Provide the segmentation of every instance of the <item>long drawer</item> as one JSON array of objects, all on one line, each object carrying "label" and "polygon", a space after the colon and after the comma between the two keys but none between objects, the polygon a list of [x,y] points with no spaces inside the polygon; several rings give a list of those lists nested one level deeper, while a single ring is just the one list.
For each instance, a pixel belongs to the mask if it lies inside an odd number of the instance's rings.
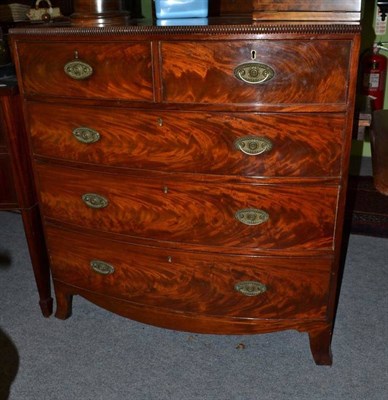
[{"label": "long drawer", "polygon": [[156,178],[95,172],[46,164],[37,164],[36,168],[43,214],[46,217],[105,232],[111,232],[156,240],[250,249],[254,248],[275,249],[332,249],[338,190],[337,186],[292,185],[238,184],[206,182],[199,179],[191,182],[186,175],[158,174]]},{"label": "long drawer", "polygon": [[72,107],[29,102],[27,106],[34,154],[41,156],[93,164],[142,169],[153,169],[175,172],[191,172],[234,175],[278,177],[284,176],[301,177],[340,176],[344,116],[339,114],[244,114],[150,111],[141,111],[111,108]]},{"label": "long drawer", "polygon": [[295,104],[345,104],[347,99],[347,82],[349,71],[349,57],[352,44],[350,40],[276,40],[244,41],[234,40],[232,41],[219,41],[161,42],[160,49],[162,60],[163,100],[167,102],[180,103],[213,103],[217,104],[240,103],[272,104],[276,105]]},{"label": "long drawer", "polygon": [[18,43],[18,53],[21,69],[22,90],[28,95],[42,95],[77,98],[116,99],[147,101],[153,101],[154,97],[150,43],[128,42],[119,43],[103,42],[88,43],[82,42],[51,42],[44,43]]},{"label": "long drawer", "polygon": [[47,225],[46,232],[54,281],[61,281],[74,286],[104,295],[122,299],[141,305],[170,310],[171,312],[215,316],[224,316],[240,318],[264,318],[285,319],[289,318],[310,319],[325,319],[332,258],[296,258],[290,259],[262,257],[225,256],[130,245],[110,240],[104,240],[85,234],[78,234]]}]

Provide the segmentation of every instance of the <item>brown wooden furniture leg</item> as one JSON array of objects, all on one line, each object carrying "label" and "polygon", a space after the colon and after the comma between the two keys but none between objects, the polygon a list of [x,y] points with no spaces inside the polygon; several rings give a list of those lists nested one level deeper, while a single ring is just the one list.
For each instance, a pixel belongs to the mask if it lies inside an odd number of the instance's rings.
[{"label": "brown wooden furniture leg", "polygon": [[32,265],[39,294],[39,302],[43,316],[48,317],[52,314],[53,304],[50,287],[50,274],[49,263],[35,190],[33,186],[32,166],[27,145],[27,140],[22,114],[22,106],[16,83],[0,87],[0,137],[0,147],[7,150],[9,158],[13,181],[13,188],[7,188],[6,182],[0,181],[0,187],[2,191],[16,194],[17,201],[7,202],[0,204],[0,209],[17,209],[21,212]]},{"label": "brown wooden furniture leg", "polygon": [[39,296],[39,303],[43,316],[48,317],[53,313],[53,300],[51,296],[50,271],[48,258],[40,219],[38,206],[35,206],[30,209],[23,209],[21,210],[24,227],[34,274]]},{"label": "brown wooden furniture leg", "polygon": [[309,332],[310,347],[314,360],[317,365],[332,365],[332,353],[331,349],[332,329],[331,325],[326,327]]},{"label": "brown wooden furniture leg", "polygon": [[72,313],[72,304],[73,294],[67,289],[66,285],[64,285],[59,282],[55,282],[54,287],[55,295],[57,306],[55,317],[59,319],[66,319],[70,317]]}]

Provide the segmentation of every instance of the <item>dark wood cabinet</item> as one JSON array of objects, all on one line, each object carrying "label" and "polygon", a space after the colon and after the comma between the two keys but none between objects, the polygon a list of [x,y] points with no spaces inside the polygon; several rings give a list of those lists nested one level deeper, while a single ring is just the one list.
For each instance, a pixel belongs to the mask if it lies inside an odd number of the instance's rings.
[{"label": "dark wood cabinet", "polygon": [[[5,123],[4,124],[5,119],[3,107],[0,107],[0,189],[0,208],[17,208],[18,205],[14,181],[12,172],[10,156],[6,139],[6,135],[7,133]],[[15,89],[9,89],[7,96],[12,95],[12,91],[15,91]],[[3,95],[5,95],[5,92],[3,88]],[[0,87],[0,95],[2,89]]]},{"label": "dark wood cabinet", "polygon": [[16,83],[8,80],[0,86],[0,210],[18,210],[22,216],[28,246],[39,295],[39,302],[43,315],[47,317],[52,314],[52,303],[49,265],[41,219],[33,182],[31,161],[23,119],[22,104]]},{"label": "dark wood cabinet", "polygon": [[225,334],[262,333],[293,328],[309,334],[312,353],[317,364],[331,364],[331,340],[340,271],[340,253],[353,114],[360,31],[359,24],[288,24],[216,19],[205,26],[182,26],[128,25],[99,28],[75,26],[13,29],[12,42],[22,93],[37,192],[44,223],[57,302],[57,318],[70,317],[72,295],[80,295],[109,310],[143,322],[169,328],[196,332]]}]

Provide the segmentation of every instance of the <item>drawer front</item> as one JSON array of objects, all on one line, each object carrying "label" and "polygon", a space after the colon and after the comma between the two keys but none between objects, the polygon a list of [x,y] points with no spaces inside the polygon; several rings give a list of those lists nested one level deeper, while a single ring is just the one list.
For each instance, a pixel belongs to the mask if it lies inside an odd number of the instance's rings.
[{"label": "drawer front", "polygon": [[[261,40],[257,41],[177,42],[161,42],[163,90],[163,98],[165,102],[188,103],[249,103],[278,105],[295,104],[345,104],[347,96],[347,83],[349,71],[349,60],[351,41],[341,40]],[[246,80],[259,79],[265,82],[253,84],[245,82],[241,76]],[[253,67],[247,64],[256,63]],[[244,69],[236,68],[243,65]]]},{"label": "drawer front", "polygon": [[288,318],[314,319],[325,318],[331,265],[331,259],[299,258],[301,259],[260,257],[226,256],[129,245],[92,236],[67,232],[48,225],[46,230],[52,269],[53,278],[71,285],[101,294],[123,299],[141,305],[166,309],[180,313],[247,318]]},{"label": "drawer front", "polygon": [[219,174],[253,176],[292,176],[296,177],[339,176],[343,136],[344,116],[336,114],[309,115],[305,114],[238,114],[182,112],[145,112],[117,109],[60,106],[37,103],[28,103],[29,122],[34,154],[42,156],[93,164],[177,172],[193,172]]},{"label": "drawer front", "polygon": [[157,179],[92,172],[43,164],[37,166],[43,214],[47,217],[96,230],[158,240],[235,248],[298,249],[331,249],[337,202],[337,187],[287,185],[227,184],[208,182],[190,182],[185,175],[160,175]]},{"label": "drawer front", "polygon": [[[152,71],[150,45],[149,43],[84,43],[80,42],[52,43],[26,43],[20,42],[18,46],[18,52],[21,69],[21,76],[23,91],[28,95],[44,95],[64,97],[105,99],[118,99],[148,101],[153,101]],[[65,65],[68,72],[76,75],[72,77],[65,73]],[[85,66],[79,62],[86,63],[92,70]],[[85,76],[91,71],[91,76]],[[81,76],[79,71],[83,71]]]}]

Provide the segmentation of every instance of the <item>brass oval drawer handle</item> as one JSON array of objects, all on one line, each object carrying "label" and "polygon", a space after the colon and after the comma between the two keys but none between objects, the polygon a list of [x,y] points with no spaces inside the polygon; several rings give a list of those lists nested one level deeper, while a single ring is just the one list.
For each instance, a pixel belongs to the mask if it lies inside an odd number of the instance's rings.
[{"label": "brass oval drawer handle", "polygon": [[263,210],[250,208],[251,209],[242,209],[236,212],[235,214],[235,218],[240,222],[246,225],[257,225],[261,224],[265,222],[269,219],[269,214]]},{"label": "brass oval drawer handle", "polygon": [[78,57],[78,53],[79,52],[75,51],[75,58],[71,61],[65,64],[64,69],[65,74],[71,78],[77,80],[82,80],[86,79],[92,75],[93,74],[93,70],[92,66],[91,66],[85,62],[80,60]]},{"label": "brass oval drawer handle", "polygon": [[238,139],[234,142],[235,148],[240,151],[248,155],[259,155],[263,153],[268,152],[272,149],[273,146],[272,141],[264,137],[254,136],[247,136]]},{"label": "brass oval drawer handle", "polygon": [[256,281],[243,281],[235,284],[234,289],[238,292],[246,296],[252,297],[253,296],[257,296],[264,293],[267,289],[266,285],[260,282]]},{"label": "brass oval drawer handle", "polygon": [[90,128],[86,127],[77,127],[79,128],[75,128],[72,132],[74,137],[80,142],[86,144],[91,144],[96,142],[100,140],[101,136],[98,132]]},{"label": "brass oval drawer handle", "polygon": [[249,63],[244,63],[237,66],[234,70],[234,74],[236,78],[246,83],[251,84],[261,84],[266,82],[270,80],[274,77],[275,73],[273,69],[269,66],[265,64],[254,62],[247,62]]},{"label": "brass oval drawer handle", "polygon": [[83,195],[82,194],[82,199],[85,204],[89,207],[92,208],[99,209],[107,207],[109,203],[107,199],[105,197],[98,194],[92,193],[87,193]]},{"label": "brass oval drawer handle", "polygon": [[90,263],[91,268],[97,273],[101,274],[102,275],[108,275],[113,274],[115,270],[113,266],[103,261],[99,260],[91,260]]}]

